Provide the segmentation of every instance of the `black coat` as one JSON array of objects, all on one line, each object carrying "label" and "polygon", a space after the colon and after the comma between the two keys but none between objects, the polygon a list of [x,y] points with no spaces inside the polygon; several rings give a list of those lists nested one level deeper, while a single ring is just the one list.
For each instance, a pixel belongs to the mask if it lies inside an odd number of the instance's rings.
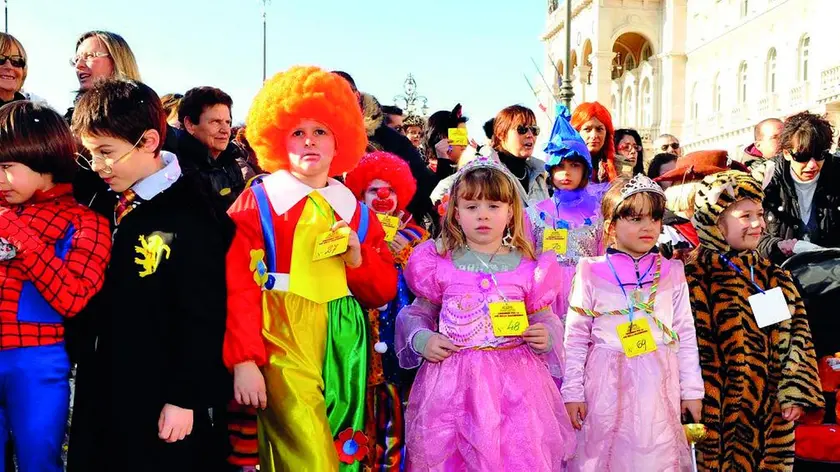
[{"label": "black coat", "polygon": [[778,242],[790,239],[804,240],[807,233],[811,243],[828,248],[840,248],[840,186],[837,181],[840,176],[840,156],[834,155],[826,160],[820,173],[812,205],[813,210],[816,214],[816,230],[808,234],[800,214],[799,205],[790,168],[790,163],[781,156],[774,157],[774,174],[765,191],[764,207],[767,229],[759,244],[759,252],[779,265],[787,259],[778,247]]},{"label": "black coat", "polygon": [[182,170],[186,174],[197,174],[224,209],[228,209],[244,189],[246,184],[246,174],[252,174],[248,161],[248,157],[245,151],[233,142],[229,143],[226,149],[216,158],[212,157],[207,147],[187,132],[181,131],[178,135],[178,157]]},{"label": "black coat", "polygon": [[[233,223],[202,195],[200,183],[183,176],[167,190],[140,205],[124,217],[115,234],[110,262],[102,291],[90,307],[96,341],[88,344],[79,361],[68,463],[69,472],[128,471],[215,471],[225,467],[224,451],[218,437],[212,433],[208,408],[231,397],[229,376],[222,362],[222,345],[225,328],[226,298],[225,257],[233,232]],[[169,445],[158,438],[158,420],[162,407],[168,403],[194,411],[194,430],[185,440]],[[144,274],[142,237],[149,244],[161,240],[169,247],[157,253],[160,262],[154,272]]]}]

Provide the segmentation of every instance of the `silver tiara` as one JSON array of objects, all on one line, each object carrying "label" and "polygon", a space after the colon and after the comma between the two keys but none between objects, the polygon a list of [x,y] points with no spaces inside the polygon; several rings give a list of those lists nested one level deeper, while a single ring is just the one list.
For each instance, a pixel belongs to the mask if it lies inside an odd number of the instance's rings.
[{"label": "silver tiara", "polygon": [[[450,188],[450,194],[454,193],[458,183],[467,173],[480,168],[485,168],[494,169],[501,172],[510,180],[523,202],[527,201],[527,195],[518,180],[504,164],[492,156],[487,157],[479,156],[464,165],[456,174],[455,180]],[[450,195],[451,199],[455,195]]]},{"label": "silver tiara", "polygon": [[654,193],[665,197],[664,189],[648,177],[643,174],[637,174],[632,177],[632,179],[623,186],[621,190],[621,201],[625,200],[634,194],[646,192]]}]

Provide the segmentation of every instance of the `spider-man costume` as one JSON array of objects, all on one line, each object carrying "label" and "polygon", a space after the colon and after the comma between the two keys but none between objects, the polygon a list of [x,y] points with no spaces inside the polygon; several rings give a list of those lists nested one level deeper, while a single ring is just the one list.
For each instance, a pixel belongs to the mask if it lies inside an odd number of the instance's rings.
[{"label": "spider-man costume", "polygon": [[61,450],[69,407],[69,380],[70,363],[64,348],[63,319],[77,314],[101,287],[110,252],[110,229],[105,219],[73,200],[71,184],[59,184],[46,192],[38,192],[22,205],[0,205],[0,237],[14,246],[15,257],[0,263],[0,472],[6,463],[5,447],[10,431],[15,437],[15,453],[20,470],[62,472]]}]

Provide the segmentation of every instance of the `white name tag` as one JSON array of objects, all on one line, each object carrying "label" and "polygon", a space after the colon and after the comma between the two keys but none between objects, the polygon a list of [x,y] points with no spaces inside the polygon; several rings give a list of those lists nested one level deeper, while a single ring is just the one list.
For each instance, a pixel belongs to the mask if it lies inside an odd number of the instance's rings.
[{"label": "white name tag", "polygon": [[753,295],[748,298],[752,311],[759,327],[762,328],[787,320],[791,319],[791,315],[788,304],[780,287],[776,287],[761,293]]}]

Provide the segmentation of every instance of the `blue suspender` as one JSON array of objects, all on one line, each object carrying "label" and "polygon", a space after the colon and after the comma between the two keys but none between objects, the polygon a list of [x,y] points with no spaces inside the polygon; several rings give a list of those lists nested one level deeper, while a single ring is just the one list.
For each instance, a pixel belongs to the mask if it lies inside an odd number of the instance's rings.
[{"label": "blue suspender", "polygon": [[264,241],[266,252],[266,265],[269,273],[275,272],[276,258],[275,235],[273,219],[273,213],[263,185],[260,183],[251,187],[256,200]]}]

